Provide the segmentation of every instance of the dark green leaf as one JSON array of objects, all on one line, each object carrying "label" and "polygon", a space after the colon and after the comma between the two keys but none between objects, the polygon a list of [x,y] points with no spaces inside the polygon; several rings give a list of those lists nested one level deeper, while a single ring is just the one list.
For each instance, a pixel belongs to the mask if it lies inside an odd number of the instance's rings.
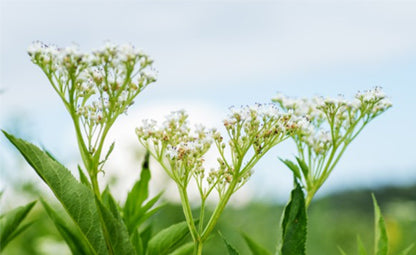
[{"label": "dark green leaf", "polygon": [[305,162],[305,161],[301,159],[298,157],[296,157],[296,159],[300,167],[304,177],[305,177],[306,180],[307,177],[309,172],[309,168]]},{"label": "dark green leaf", "polygon": [[108,254],[104,237],[101,226],[100,218],[97,209],[93,193],[83,184],[79,183],[65,167],[51,158],[44,152],[34,145],[23,140],[15,137],[3,131],[6,136],[15,146],[19,150],[26,160],[34,169],[43,181],[49,186],[70,216],[80,229],[96,252],[98,254]]},{"label": "dark green leaf", "polygon": [[[34,201],[26,205],[18,207],[6,213],[1,217],[0,222],[0,251],[4,249],[5,247],[13,238],[17,236],[17,234],[23,232],[17,229],[33,207],[37,201]],[[23,230],[27,228],[26,226]],[[16,234],[17,230],[19,232]]]},{"label": "dark green leaf", "polygon": [[188,255],[192,254],[194,248],[194,244],[193,242],[189,242],[184,244],[175,250],[171,253],[168,255]]},{"label": "dark green leaf", "polygon": [[120,221],[122,220],[121,215],[120,217],[119,207],[117,203],[113,197],[108,186],[107,186],[105,190],[102,193],[102,200],[103,204],[107,207],[115,218]]},{"label": "dark green leaf", "polygon": [[65,221],[59,215],[59,213],[54,210],[48,203],[41,199],[41,201],[48,215],[54,223],[57,229],[67,244],[73,254],[96,254],[90,246],[84,235],[83,235],[78,231],[69,227]]},{"label": "dark green leaf", "polygon": [[301,179],[301,176],[299,168],[296,164],[289,160],[284,160],[280,158],[278,159],[282,162],[292,171],[296,178]]},{"label": "dark green leaf", "polygon": [[362,242],[361,238],[358,235],[357,238],[357,246],[358,254],[361,255],[367,255],[367,252],[365,248],[363,243]]},{"label": "dark green leaf", "polygon": [[180,244],[180,242],[184,240],[187,235],[189,234],[189,230],[186,222],[185,221],[170,226],[170,227],[164,229],[151,238],[148,245],[148,249],[147,254],[150,255],[158,255],[167,254]]},{"label": "dark green leaf", "polygon": [[228,254],[231,255],[239,255],[239,252],[230,244],[220,232],[218,232],[221,237],[223,240],[227,248]]},{"label": "dark green leaf", "polygon": [[123,222],[121,218],[115,217],[112,212],[108,209],[97,199],[96,202],[100,211],[107,234],[108,233],[112,248],[113,254],[118,255],[123,255],[134,254],[136,253],[132,244],[126,227]]},{"label": "dark green leaf", "polygon": [[252,253],[252,254],[257,255],[271,255],[271,253],[264,248],[259,244],[249,237],[248,235],[244,234],[243,235],[243,236],[249,248]]},{"label": "dark green leaf", "polygon": [[375,255],[387,255],[388,249],[388,240],[386,228],[383,216],[382,215],[374,194],[372,194],[373,202],[374,206],[375,220]]},{"label": "dark green leaf", "polygon": [[286,206],[283,214],[282,229],[282,238],[281,255],[305,255],[305,249],[307,230],[307,216],[305,207],[305,203],[304,194],[300,185],[296,182],[296,187],[292,190],[291,195],[291,199]]}]

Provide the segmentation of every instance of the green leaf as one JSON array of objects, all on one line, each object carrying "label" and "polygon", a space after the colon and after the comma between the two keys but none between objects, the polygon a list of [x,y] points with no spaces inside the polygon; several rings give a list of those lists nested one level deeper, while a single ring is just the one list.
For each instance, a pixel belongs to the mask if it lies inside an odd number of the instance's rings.
[{"label": "green leaf", "polygon": [[342,255],[347,255],[343,249],[338,246],[339,247],[337,247],[339,251],[341,254]]},{"label": "green leaf", "polygon": [[399,253],[399,255],[408,255],[411,250],[413,249],[414,245],[415,244],[411,244],[411,245],[406,248],[406,249]]},{"label": "green leaf", "polygon": [[114,255],[121,255],[134,254],[136,253],[130,239],[127,229],[122,220],[121,217],[115,217],[112,212],[103,205],[102,202],[97,199],[96,198],[96,202],[100,211],[107,234],[108,233],[111,246]]},{"label": "green leaf", "polygon": [[306,212],[304,194],[301,187],[297,181],[295,181],[296,187],[292,190],[291,195],[291,199],[285,208],[283,215],[282,226],[282,236],[281,255],[305,255],[305,248],[307,232],[307,216]]},{"label": "green leaf", "polygon": [[367,252],[361,239],[360,236],[357,236],[357,246],[358,254],[361,255],[367,255]]},{"label": "green leaf", "polygon": [[298,157],[296,157],[296,159],[300,167],[304,177],[305,177],[306,180],[307,177],[309,172],[309,168],[305,162],[305,161],[301,159]]},{"label": "green leaf", "polygon": [[171,253],[168,255],[188,255],[192,254],[194,248],[194,244],[193,242],[189,242],[184,244],[175,250]]},{"label": "green leaf", "polygon": [[285,160],[281,158],[278,159],[282,162],[292,171],[296,178],[301,179],[301,176],[299,168],[296,164],[289,160]]},{"label": "green leaf", "polygon": [[78,182],[70,172],[70,171],[58,162],[49,157],[47,154],[34,145],[23,140],[15,137],[3,131],[3,132],[10,141],[17,148],[27,161],[34,169],[43,181],[47,184],[64,207],[67,212],[77,225],[97,254],[108,254],[106,244],[102,230],[99,214],[95,203],[95,199],[93,193],[85,185]]},{"label": "green leaf", "polygon": [[23,226],[20,230],[18,229],[20,225],[30,211],[33,207],[37,201],[34,201],[26,205],[18,207],[2,215],[0,222],[0,251],[4,249],[8,243],[25,229],[30,225]]},{"label": "green leaf", "polygon": [[248,236],[249,235],[243,234],[243,236],[248,246],[252,253],[252,254],[257,255],[271,255],[271,253],[264,248]]},{"label": "green leaf", "polygon": [[162,230],[150,239],[148,247],[147,255],[156,255],[167,254],[173,250],[174,248],[178,246],[180,242],[184,240],[187,235],[189,234],[189,230],[186,221],[172,225],[169,227]]},{"label": "green leaf", "polygon": [[102,202],[110,211],[115,218],[120,221],[122,220],[119,210],[119,207],[117,203],[113,197],[108,186],[107,186],[103,192],[102,193]]},{"label": "green leaf", "polygon": [[375,255],[387,255],[388,249],[388,240],[386,228],[384,219],[382,215],[374,194],[372,194],[373,202],[374,206],[375,220]]},{"label": "green leaf", "polygon": [[73,254],[96,254],[83,235],[78,231],[69,227],[65,221],[60,217],[58,212],[57,212],[45,201],[41,199],[42,204],[51,220],[53,221],[57,229],[67,244]]},{"label": "green leaf", "polygon": [[78,170],[80,181],[81,183],[85,185],[89,188],[92,189],[92,186],[87,177],[84,173],[81,167],[78,164]]},{"label": "green leaf", "polygon": [[223,240],[227,248],[228,254],[231,255],[237,255],[241,254],[237,251],[237,249],[232,246],[225,238],[220,232],[218,232],[221,237]]}]

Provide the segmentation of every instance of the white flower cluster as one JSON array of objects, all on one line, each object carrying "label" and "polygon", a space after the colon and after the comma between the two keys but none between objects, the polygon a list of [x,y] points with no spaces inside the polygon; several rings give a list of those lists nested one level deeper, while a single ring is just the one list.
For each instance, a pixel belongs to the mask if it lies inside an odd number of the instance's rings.
[{"label": "white flower cluster", "polygon": [[287,138],[289,134],[296,132],[305,125],[302,124],[303,118],[294,117],[293,114],[289,113],[280,112],[276,106],[272,104],[256,104],[252,106],[245,106],[238,108],[230,107],[230,113],[223,123],[230,137],[230,143],[231,149],[241,156],[252,147],[257,155],[258,154],[265,152],[278,143]]},{"label": "white flower cluster", "polygon": [[354,130],[359,124],[364,125],[372,119],[391,107],[391,103],[380,87],[375,87],[374,89],[359,93],[350,101],[341,96],[334,98],[315,97],[311,99],[302,98],[298,99],[290,98],[279,94],[271,100],[275,101],[285,112],[292,113],[296,116],[305,118],[309,121],[309,125],[305,123],[302,133],[294,138],[300,142],[304,142],[308,146],[312,148],[316,154],[324,154],[328,151],[330,143],[334,143],[335,146],[352,136]]},{"label": "white flower cluster", "polygon": [[[84,124],[89,125],[96,125],[114,122],[118,115],[127,111],[133,100],[143,89],[156,80],[156,73],[152,67],[153,60],[141,51],[129,44],[119,45],[107,43],[101,48],[88,53],[84,53],[74,46],[59,48],[53,45],[48,45],[41,42],[33,42],[28,49],[32,62],[39,66],[47,76],[55,90],[58,92],[69,108],[74,110]],[[85,130],[94,130],[87,127]],[[91,133],[86,135],[91,137]]]},{"label": "white flower cluster", "polygon": [[[188,115],[183,111],[176,111],[168,115],[162,125],[158,126],[156,121],[152,120],[144,120],[142,126],[135,129],[138,136],[140,143],[153,153],[168,173],[174,180],[183,184],[183,182],[188,183],[191,176],[196,173],[204,174],[204,169],[203,164],[204,160],[204,156],[211,146],[212,142],[211,131],[207,131],[204,126],[198,125],[192,132],[188,122]],[[168,160],[169,164],[164,164],[164,160]]]}]

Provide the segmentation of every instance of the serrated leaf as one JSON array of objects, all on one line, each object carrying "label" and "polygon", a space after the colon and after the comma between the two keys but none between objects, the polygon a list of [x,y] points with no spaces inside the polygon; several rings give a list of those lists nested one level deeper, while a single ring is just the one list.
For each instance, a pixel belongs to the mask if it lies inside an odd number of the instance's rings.
[{"label": "serrated leaf", "polygon": [[372,194],[374,208],[375,220],[375,255],[387,255],[388,251],[388,240],[386,228],[384,219],[382,215],[374,194]]},{"label": "serrated leaf", "polygon": [[103,205],[102,202],[97,199],[96,202],[100,211],[104,224],[107,234],[108,232],[110,243],[111,243],[112,253],[116,255],[123,255],[134,254],[136,253],[132,244],[126,227],[123,222],[121,218],[115,217],[112,212]]},{"label": "serrated leaf", "polygon": [[0,222],[0,251],[4,249],[9,242],[25,229],[26,229],[28,225],[24,226],[21,230],[18,229],[20,225],[33,207],[37,201],[34,201],[30,203],[23,206],[18,207],[2,215]]},{"label": "serrated leaf", "polygon": [[361,255],[367,255],[367,252],[361,239],[360,236],[357,236],[357,246],[358,254]]},{"label": "serrated leaf", "polygon": [[218,232],[221,237],[223,240],[225,244],[229,255],[238,255],[240,254],[237,249],[232,246],[225,238],[220,232]]},{"label": "serrated leaf", "polygon": [[74,229],[70,228],[67,224],[51,206],[45,201],[41,199],[41,202],[50,219],[52,220],[60,234],[67,244],[73,254],[96,254],[85,238],[86,237]]},{"label": "serrated leaf", "polygon": [[289,202],[286,206],[284,210],[282,224],[282,232],[281,255],[305,255],[305,248],[307,232],[307,216],[306,212],[304,194],[301,187],[297,181],[295,181],[296,187],[292,190],[291,194],[291,198]]},{"label": "serrated leaf", "polygon": [[14,137],[3,130],[3,132],[9,140],[20,152],[26,160],[34,169],[40,177],[50,188],[61,203],[69,215],[80,229],[97,254],[108,254],[99,216],[93,193],[83,184],[77,181],[67,168],[51,158],[44,152],[34,145],[23,140]]},{"label": "serrated leaf", "polygon": [[296,159],[300,167],[304,177],[306,178],[304,179],[306,179],[309,173],[309,167],[307,165],[304,160],[303,160],[298,157],[296,157]]},{"label": "serrated leaf", "polygon": [[253,255],[271,255],[271,253],[264,248],[259,244],[249,237],[248,235],[244,234],[243,235],[244,240],[245,238],[246,243],[248,246]]},{"label": "serrated leaf", "polygon": [[406,249],[399,253],[399,255],[408,255],[411,250],[413,249],[414,245],[415,244],[411,244],[411,245],[406,248]]},{"label": "serrated leaf", "polygon": [[281,158],[278,159],[282,162],[292,171],[296,178],[301,179],[301,176],[299,168],[296,164],[289,160],[285,160]]},{"label": "serrated leaf", "polygon": [[180,244],[180,242],[184,240],[187,235],[189,234],[189,230],[186,221],[169,226],[169,227],[164,229],[151,238],[149,242],[148,247],[147,255],[156,255],[167,254]]},{"label": "serrated leaf", "polygon": [[188,255],[192,254],[194,248],[194,244],[193,242],[189,242],[182,245],[176,249],[171,253],[168,255]]}]

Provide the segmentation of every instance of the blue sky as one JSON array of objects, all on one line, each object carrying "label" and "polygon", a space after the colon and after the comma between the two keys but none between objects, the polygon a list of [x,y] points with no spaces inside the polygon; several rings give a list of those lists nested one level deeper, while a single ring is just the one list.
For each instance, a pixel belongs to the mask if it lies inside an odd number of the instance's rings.
[{"label": "blue sky", "polygon": [[[27,47],[34,39],[65,46],[75,43],[85,50],[98,47],[106,40],[118,43],[129,42],[143,49],[155,59],[155,66],[159,73],[159,81],[142,93],[129,113],[113,131],[114,138],[135,145],[133,130],[144,117],[161,118],[171,110],[183,108],[189,111],[194,121],[218,126],[229,106],[265,102],[278,92],[293,96],[335,96],[340,93],[350,97],[357,91],[381,85],[394,102],[394,107],[370,124],[351,146],[341,161],[322,192],[358,186],[371,187],[380,184],[402,184],[416,181],[416,117],[416,34],[414,30],[416,23],[416,1],[207,1],[38,1],[1,0],[1,12],[0,87],[3,92],[0,96],[0,128],[9,128],[16,116],[23,116],[21,131],[31,136],[32,140],[52,150],[64,161],[69,163],[77,158],[71,124],[68,116],[40,70],[31,63],[26,53]],[[277,161],[276,156],[292,157],[294,152],[291,144],[283,144],[260,163],[251,183],[243,194],[251,196],[253,192],[262,197],[278,197],[286,194],[291,185],[289,172]],[[1,137],[2,173],[17,165],[11,158],[18,156]],[[25,178],[14,171],[14,179]],[[125,161],[115,159],[115,165]]]}]

